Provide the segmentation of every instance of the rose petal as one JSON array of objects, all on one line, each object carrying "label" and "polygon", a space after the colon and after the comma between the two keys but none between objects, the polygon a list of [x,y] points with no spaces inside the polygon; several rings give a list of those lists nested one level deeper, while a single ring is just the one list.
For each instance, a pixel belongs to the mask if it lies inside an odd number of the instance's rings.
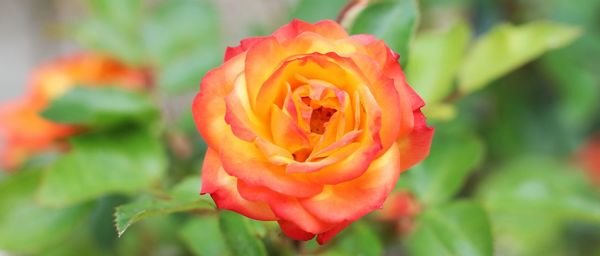
[{"label": "rose petal", "polygon": [[306,232],[316,234],[324,232],[332,228],[333,224],[325,222],[317,218],[307,211],[300,203],[297,198],[280,194],[265,187],[252,185],[243,181],[238,181],[237,185],[241,195],[248,200],[267,203],[278,218],[295,224],[300,229]]},{"label": "rose petal", "polygon": [[324,245],[328,242],[340,232],[348,226],[351,222],[344,222],[342,223],[337,225],[331,229],[325,232],[318,235],[317,237],[317,241],[320,245]]},{"label": "rose petal", "polygon": [[245,54],[241,54],[236,56],[221,66],[210,71],[204,77],[200,85],[201,89],[193,101],[192,111],[197,128],[205,140],[209,147],[220,153],[223,142],[224,131],[232,130],[225,121],[226,106],[225,97],[230,94],[233,88],[234,81],[243,71]]},{"label": "rose petal", "polygon": [[322,193],[313,197],[302,199],[300,201],[303,206],[311,213],[320,219],[328,222],[337,223],[347,221],[353,221],[374,210],[380,208],[383,204],[385,199],[393,188],[398,178],[401,171],[399,154],[400,152],[397,145],[393,145],[386,153],[371,163],[367,171],[361,176],[354,180],[334,185],[325,186]]},{"label": "rose petal", "polygon": [[220,156],[223,167],[228,174],[250,184],[264,186],[272,190],[286,195],[298,197],[306,197],[318,194],[321,190],[321,185],[309,181],[305,178],[299,175],[292,175],[285,172],[285,167],[271,163],[261,152],[255,144],[241,140],[234,136],[229,132],[222,132],[225,134],[231,134],[223,137],[222,143],[229,148],[220,152]]},{"label": "rose petal", "polygon": [[296,240],[305,241],[312,240],[310,239],[314,238],[315,234],[310,233],[303,230],[293,223],[288,221],[280,220],[279,219],[278,223],[282,231],[289,237]]},{"label": "rose petal", "polygon": [[258,220],[277,220],[277,219],[267,204],[260,202],[255,202],[249,201],[241,197],[237,190],[236,182],[236,178],[228,175],[223,169],[217,154],[214,150],[208,148],[202,169],[202,194],[209,193],[219,208],[235,211],[248,217]]},{"label": "rose petal", "polygon": [[313,32],[328,38],[331,39],[340,39],[348,37],[347,33],[339,24],[334,21],[330,20],[323,20],[314,24],[309,23],[296,19],[294,20],[275,31],[273,34],[277,39],[283,42],[295,38],[299,35],[305,32]]},{"label": "rose petal", "polygon": [[425,118],[419,109],[414,112],[414,127],[411,133],[406,138],[401,138],[398,142],[400,149],[401,169],[404,170],[410,168],[424,159],[428,156],[434,132],[433,128],[427,126]]},{"label": "rose petal", "polygon": [[265,37],[252,37],[241,40],[239,45],[235,47],[227,47],[226,50],[224,58],[224,62],[225,62],[234,57],[246,51],[254,45],[259,42],[265,39]]}]

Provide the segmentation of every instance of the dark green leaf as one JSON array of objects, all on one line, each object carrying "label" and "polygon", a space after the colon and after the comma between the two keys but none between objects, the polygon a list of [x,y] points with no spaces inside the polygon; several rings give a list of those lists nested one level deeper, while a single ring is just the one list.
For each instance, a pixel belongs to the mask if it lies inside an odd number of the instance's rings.
[{"label": "dark green leaf", "polygon": [[163,147],[158,138],[144,131],[138,130],[131,130],[100,134],[90,134],[74,137],[71,141],[72,147],[70,152],[53,163],[47,171],[37,197],[46,205],[57,206],[63,206],[96,198],[109,193],[130,193],[147,188],[159,181],[166,167],[166,159]]},{"label": "dark green leaf", "polygon": [[8,251],[18,253],[36,254],[49,247],[57,245],[74,230],[77,225],[81,224],[85,217],[89,211],[89,207],[80,205],[58,209],[50,209],[39,206],[33,199],[34,192],[39,182],[41,171],[23,170],[21,173],[8,177],[4,180],[0,181],[0,209],[4,209],[0,212],[0,251]]},{"label": "dark green leaf", "polygon": [[131,203],[117,207],[115,213],[115,225],[120,237],[131,225],[146,218],[151,217],[165,215],[177,212],[181,212],[200,209],[213,209],[214,207],[210,199],[206,195],[202,196],[199,195],[200,183],[200,179],[197,177],[186,179],[176,186],[171,193],[169,199],[144,199]]},{"label": "dark green leaf", "polygon": [[325,1],[319,0],[300,0],[291,14],[291,18],[295,18],[303,20],[312,23],[327,19],[334,20],[338,17],[337,16],[343,8],[348,2],[348,0],[329,0]]},{"label": "dark green leaf", "polygon": [[550,22],[542,21],[538,21],[515,27],[507,24],[499,26],[477,40],[473,48],[469,51],[463,64],[459,72],[459,89],[464,93],[469,93],[481,88],[490,82],[504,75],[550,50],[563,47],[578,38],[581,33],[579,29],[572,27]]},{"label": "dark green leaf", "polygon": [[340,234],[340,238],[333,250],[339,252],[343,252],[343,255],[347,255],[378,256],[383,254],[383,245],[376,233],[371,227],[364,222],[354,222],[345,230]]},{"label": "dark green leaf", "polygon": [[102,127],[114,126],[125,123],[140,122],[146,122],[155,119],[158,112],[156,108],[147,97],[138,93],[124,90],[116,87],[110,86],[98,88],[93,88],[82,86],[77,86],[70,90],[62,96],[52,101],[51,105],[41,114],[46,118],[59,123],[71,124]]},{"label": "dark green leaf", "polygon": [[192,219],[185,224],[179,233],[180,236],[184,242],[195,254],[200,256],[207,255],[230,255],[230,253],[224,238],[219,227],[219,220],[217,215],[207,215]]},{"label": "dark green leaf", "polygon": [[171,200],[164,200],[146,199],[117,207],[115,215],[115,223],[119,236],[120,236],[132,225],[137,222],[146,218],[180,212],[188,211],[198,209],[209,209],[213,208],[212,204],[205,199],[199,199],[192,201],[180,201],[175,199]]},{"label": "dark green leaf", "polygon": [[400,62],[403,67],[407,66],[409,53],[409,47],[417,26],[419,15],[416,0],[384,0],[374,2],[365,8],[356,18],[350,29],[351,34],[372,34],[385,41],[389,47],[400,55]]},{"label": "dark green leaf", "polygon": [[420,216],[413,232],[407,240],[407,244],[411,255],[419,256],[422,255],[448,255],[479,256],[492,255],[493,252],[492,239],[489,222],[485,212],[477,204],[466,201],[459,201],[443,206],[429,209]]},{"label": "dark green leaf", "polygon": [[229,247],[232,251],[233,255],[245,256],[266,255],[266,251],[263,243],[252,231],[245,217],[237,213],[229,211],[220,211],[220,227],[227,243]]},{"label": "dark green leaf", "polygon": [[483,145],[478,138],[471,134],[462,132],[460,133],[453,133],[438,129],[437,133],[435,134],[429,157],[420,164],[401,176],[402,182],[406,182],[411,190],[416,194],[420,201],[428,205],[432,205],[445,202],[452,198],[461,188],[472,171],[481,162],[484,150]]},{"label": "dark green leaf", "polygon": [[600,208],[598,192],[585,179],[577,169],[549,158],[529,156],[513,161],[497,171],[481,184],[478,195],[483,204],[488,211],[494,227],[494,235],[500,242],[497,249],[501,252],[511,252],[519,255],[560,254],[555,251],[557,242],[561,240],[561,232],[568,222],[580,221],[596,227],[600,227]]}]

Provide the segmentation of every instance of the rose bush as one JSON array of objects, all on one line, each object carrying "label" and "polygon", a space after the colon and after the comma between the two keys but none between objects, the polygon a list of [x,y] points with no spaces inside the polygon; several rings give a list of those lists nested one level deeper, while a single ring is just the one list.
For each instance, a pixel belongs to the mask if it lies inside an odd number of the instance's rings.
[{"label": "rose bush", "polygon": [[62,95],[75,86],[120,86],[134,90],[145,88],[147,81],[145,71],[129,67],[122,63],[106,56],[94,53],[81,53],[52,61],[42,66],[33,73],[29,82],[29,87],[25,97],[6,104],[0,105],[0,136],[3,140],[3,144],[0,150],[0,164],[8,170],[16,168],[30,155],[57,145],[61,140],[80,131],[81,127],[76,127],[68,125],[54,123],[43,118],[40,114],[50,103],[54,99]]},{"label": "rose bush", "polygon": [[235,211],[253,219],[278,222],[284,233],[293,239],[308,240],[317,235],[317,241],[322,244],[326,242],[350,223],[373,210],[381,208],[385,199],[395,185],[400,173],[425,158],[429,151],[433,129],[427,126],[420,108],[425,104],[406,82],[396,54],[382,41],[370,35],[348,35],[344,29],[334,21],[322,21],[315,24],[295,20],[276,31],[270,36],[249,38],[241,41],[239,46],[227,48],[223,64],[207,73],[201,83],[201,89],[193,103],[193,112],[198,129],[207,142],[208,148],[202,169],[202,193],[209,193],[219,208]]}]

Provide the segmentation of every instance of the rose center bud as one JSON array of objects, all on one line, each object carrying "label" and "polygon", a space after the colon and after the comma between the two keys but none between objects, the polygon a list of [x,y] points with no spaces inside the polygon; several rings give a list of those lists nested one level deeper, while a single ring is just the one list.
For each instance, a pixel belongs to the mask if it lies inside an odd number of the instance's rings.
[{"label": "rose center bud", "polygon": [[330,120],[332,116],[337,110],[331,108],[323,107],[322,106],[313,110],[311,115],[310,124],[310,129],[312,133],[323,134],[325,131],[325,124]]}]

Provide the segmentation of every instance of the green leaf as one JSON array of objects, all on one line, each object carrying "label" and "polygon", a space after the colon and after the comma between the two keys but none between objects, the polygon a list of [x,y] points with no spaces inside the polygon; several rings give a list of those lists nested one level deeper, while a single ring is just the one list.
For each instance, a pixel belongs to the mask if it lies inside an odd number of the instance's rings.
[{"label": "green leaf", "polygon": [[443,203],[452,198],[462,187],[469,175],[481,161],[483,156],[484,148],[482,143],[475,135],[463,132],[456,134],[438,129],[433,141],[429,157],[406,173],[402,175],[401,181],[407,183],[413,194],[414,192],[420,201],[428,205],[433,205]]},{"label": "green leaf", "polygon": [[417,26],[419,15],[417,4],[415,0],[385,0],[375,2],[366,7],[356,18],[350,29],[350,34],[371,34],[385,41],[389,47],[400,55],[400,62],[403,67],[407,66],[409,53],[409,47]]},{"label": "green leaf", "polygon": [[158,72],[158,83],[160,87],[168,93],[175,94],[191,90],[197,90],[204,74],[211,68],[215,67],[222,56],[215,54],[215,49],[200,47],[192,51],[185,54],[187,55],[180,56],[159,69]]},{"label": "green leaf", "polygon": [[340,238],[335,247],[333,248],[336,252],[343,253],[342,255],[350,255],[377,256],[383,254],[383,245],[376,233],[371,227],[364,222],[354,222],[345,230],[340,234]]},{"label": "green leaf", "polygon": [[119,237],[132,225],[137,222],[146,218],[193,210],[204,209],[215,209],[211,201],[206,195],[202,196],[199,195],[200,181],[198,177],[185,179],[177,185],[170,194],[170,198],[166,199],[144,199],[117,207],[115,213],[115,224]]},{"label": "green leaf", "polygon": [[159,87],[170,93],[178,93],[188,90],[197,89],[201,79],[205,72],[219,64],[223,56],[217,10],[210,1],[177,0],[173,1],[167,1],[160,5],[151,12],[143,28],[144,45],[150,58],[157,64],[157,75]]},{"label": "green leaf", "polygon": [[78,225],[82,223],[89,211],[89,207],[81,205],[58,209],[51,209],[42,207],[33,200],[34,191],[39,183],[41,171],[33,170],[22,170],[21,172],[0,181],[0,209],[4,209],[0,212],[0,251],[8,251],[16,253],[31,254],[36,254],[41,252],[45,249],[54,246],[63,241]]},{"label": "green leaf", "polygon": [[72,89],[62,96],[52,101],[49,107],[43,111],[42,116],[55,122],[69,124],[82,125],[94,127],[106,127],[135,122],[141,123],[156,119],[158,112],[157,108],[153,104],[147,97],[138,93],[129,91],[112,86],[97,88],[93,88],[82,86],[77,86]]},{"label": "green leaf", "polygon": [[201,209],[212,209],[213,205],[206,199],[198,199],[193,201],[179,200],[175,199],[169,200],[146,199],[117,207],[115,214],[115,223],[119,236],[123,235],[124,233],[130,226],[139,221],[150,217],[166,215],[173,213]]},{"label": "green leaf", "polygon": [[327,19],[335,20],[340,12],[343,8],[348,2],[347,0],[329,0],[325,1],[319,0],[302,0],[297,3],[295,8],[291,14],[291,18],[295,18],[303,20],[312,23]]},{"label": "green leaf", "polygon": [[91,18],[81,22],[72,28],[72,35],[77,42],[83,46],[90,49],[108,54],[130,64],[140,64],[142,60],[143,50],[140,46],[139,39],[136,34],[138,32],[119,31],[116,26],[105,20]]},{"label": "green leaf", "polygon": [[221,230],[229,247],[232,251],[233,255],[245,256],[266,255],[266,250],[263,243],[251,230],[249,223],[245,217],[234,212],[228,211],[220,211],[220,217],[219,221]]},{"label": "green leaf", "polygon": [[492,255],[493,252],[492,239],[489,222],[485,212],[481,207],[474,203],[467,201],[458,201],[450,204],[435,208],[430,208],[419,217],[414,231],[409,237],[407,241],[408,248],[411,255],[452,255],[479,256]]},{"label": "green leaf", "polygon": [[494,229],[494,235],[500,242],[497,249],[501,252],[511,252],[517,255],[535,255],[546,254],[556,255],[557,245],[563,238],[561,234],[567,224],[577,221],[584,222],[587,226],[600,227],[600,195],[584,177],[579,170],[551,158],[535,156],[528,156],[513,161],[498,170],[481,183],[478,192],[478,197],[489,213]]},{"label": "green leaf", "polygon": [[454,80],[469,41],[471,32],[469,26],[463,22],[459,22],[447,31],[439,32],[428,32],[417,35],[410,52],[410,64],[407,68],[406,73],[408,81],[423,99],[429,104],[440,102],[452,92]]},{"label": "green leaf", "polygon": [[477,40],[471,51],[469,51],[459,72],[459,89],[464,93],[468,93],[480,89],[490,82],[504,75],[530,61],[540,56],[544,53],[550,50],[560,48],[567,45],[579,37],[581,31],[577,28],[546,21],[537,21],[519,26],[514,26],[507,24],[498,26],[488,33]]},{"label": "green leaf", "polygon": [[219,227],[219,220],[217,215],[207,215],[195,218],[187,222],[180,231],[179,234],[183,241],[195,254],[200,256],[205,255],[230,255],[225,239]]},{"label": "green leaf", "polygon": [[143,130],[130,130],[128,131],[116,131],[111,133],[89,134],[74,137],[71,141],[72,147],[70,152],[54,162],[46,172],[41,186],[38,192],[38,199],[46,205],[59,207],[93,199],[109,193],[132,193],[149,187],[159,181],[166,168],[166,158],[163,147],[158,138]]},{"label": "green leaf", "polygon": [[117,27],[124,28],[130,28],[137,23],[141,13],[142,9],[141,0],[87,0],[88,3],[92,12],[96,15],[102,18],[103,20],[113,22]]},{"label": "green leaf", "polygon": [[142,21],[142,6],[140,0],[87,0],[92,14],[90,18],[82,22],[74,27],[73,36],[84,46],[102,52],[107,53],[131,64],[141,64],[144,49],[138,46],[142,43],[139,36],[139,25]]}]

